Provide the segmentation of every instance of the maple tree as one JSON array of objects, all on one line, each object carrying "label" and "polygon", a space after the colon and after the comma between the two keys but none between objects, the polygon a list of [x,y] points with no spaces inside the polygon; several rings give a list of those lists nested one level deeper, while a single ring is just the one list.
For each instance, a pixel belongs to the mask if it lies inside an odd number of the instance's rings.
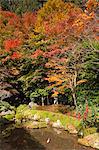
[{"label": "maple tree", "polygon": [[[90,27],[93,25],[94,21],[94,13],[87,14],[83,12],[78,8],[73,7],[73,5],[69,4],[70,8],[69,13],[65,14],[65,18],[59,19],[58,22],[55,22],[54,20],[54,25],[51,21],[51,25],[46,20],[45,29],[45,33],[49,36],[55,39],[55,43],[57,41],[58,44],[59,45],[54,48],[51,49],[50,52],[47,52],[46,57],[50,58],[49,59],[47,66],[49,66],[50,69],[47,80],[52,84],[51,88],[57,87],[57,89],[61,92],[62,89],[62,93],[65,88],[70,88],[72,92],[72,94],[74,101],[75,106],[77,107],[76,96],[76,86],[87,81],[86,79],[78,80],[79,78],[79,72],[82,72],[82,69],[85,57],[87,52],[89,52],[85,50],[87,49],[83,49],[80,41],[84,40],[85,38],[88,39],[89,37],[89,33],[94,29],[90,28],[91,29],[87,28]],[[59,64],[62,60],[58,58],[62,56],[62,58],[65,62]],[[77,48],[77,46],[74,45],[79,45],[79,48]],[[47,5],[46,3],[45,10],[46,10]],[[79,44],[75,44],[77,43],[77,40]],[[64,55],[66,57],[63,59]],[[44,8],[41,10],[44,11]],[[66,47],[69,45],[69,48]],[[61,47],[62,48],[57,48],[57,47]],[[48,7],[50,7],[49,4]],[[68,50],[65,49],[67,48]],[[75,12],[76,10],[76,14]]]},{"label": "maple tree", "polygon": [[[78,77],[82,70],[83,64],[83,59],[81,59],[82,55],[86,55],[86,54],[83,50],[82,53],[80,49],[80,51],[74,50],[76,51],[72,50],[71,51],[71,56],[70,54],[69,58],[56,58],[52,59],[46,64],[50,69],[47,80],[51,83],[52,83],[52,85],[48,87],[50,88],[54,88],[54,87],[56,88],[58,92],[57,94],[60,93],[65,93],[65,89],[69,88],[70,90],[71,88],[72,95],[74,102],[74,103],[77,108],[76,95],[76,89],[77,85],[79,85],[87,81],[86,79],[78,79]],[[69,51],[68,49],[67,53],[68,55],[68,51]],[[52,71],[51,69],[52,67]]]},{"label": "maple tree", "polygon": [[[87,59],[86,57],[88,53],[92,54],[94,48],[92,43],[93,39],[98,40],[98,35],[96,38],[96,33],[97,29],[96,24],[96,18],[94,10],[97,6],[97,1],[93,0],[89,0],[86,5],[87,9],[84,11],[80,8],[72,3],[68,3],[61,0],[49,0],[43,7],[36,12],[26,12],[20,15],[16,15],[15,13],[8,11],[4,11],[0,10],[0,18],[1,16],[0,25],[1,29],[0,30],[1,35],[0,40],[1,47],[0,51],[1,57],[0,56],[1,65],[6,65],[9,70],[13,70],[12,72],[16,77],[20,85],[21,82],[21,87],[25,96],[30,99],[32,93],[41,90],[41,97],[46,97],[44,95],[47,88],[53,93],[53,97],[58,97],[59,93],[65,93],[67,88],[71,90],[72,95],[75,105],[77,105],[77,92],[78,86],[82,90],[79,85],[85,83],[86,85],[89,78],[85,77],[83,72],[87,70],[85,68],[89,67],[89,60],[87,67],[85,64]],[[87,41],[89,46],[85,46]],[[96,53],[94,53],[94,56],[97,58]],[[90,58],[92,62],[95,61]],[[93,74],[95,73],[93,70]],[[51,89],[55,88],[55,90]],[[39,93],[38,96],[39,99]]]}]

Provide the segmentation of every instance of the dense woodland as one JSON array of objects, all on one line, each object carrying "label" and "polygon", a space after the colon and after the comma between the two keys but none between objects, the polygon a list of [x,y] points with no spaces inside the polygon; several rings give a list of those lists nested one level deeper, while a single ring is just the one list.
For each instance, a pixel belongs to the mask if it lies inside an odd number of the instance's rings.
[{"label": "dense woodland", "polygon": [[[45,3],[49,0],[1,0],[1,6],[3,10],[8,10],[14,12],[18,14],[21,14],[27,11],[34,11],[40,9],[42,6],[43,8],[44,3]],[[77,5],[80,5],[78,6],[84,9],[86,7],[85,4],[88,0],[64,0],[64,2],[71,2]]]},{"label": "dense woodland", "polygon": [[65,1],[59,0],[40,0],[1,0],[0,19],[0,43],[1,47],[0,52],[0,94],[1,100],[6,100],[11,104],[17,106],[22,103],[28,103],[31,101],[44,105],[45,104],[53,104],[55,101],[59,103],[67,104],[72,106],[73,105],[77,107],[87,102],[91,105],[97,105],[99,102],[99,56],[99,46],[98,39],[99,41],[98,29],[97,25],[99,21],[98,12],[98,2],[95,0],[90,0],[86,1],[82,0],[69,0]]}]

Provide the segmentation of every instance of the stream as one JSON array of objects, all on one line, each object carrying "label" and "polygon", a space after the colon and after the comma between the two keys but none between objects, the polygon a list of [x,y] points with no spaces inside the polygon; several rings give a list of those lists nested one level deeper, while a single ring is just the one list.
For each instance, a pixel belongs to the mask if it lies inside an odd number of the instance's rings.
[{"label": "stream", "polygon": [[[9,136],[6,137],[0,136],[0,150],[94,150],[93,148],[87,147],[82,146],[77,143],[77,137],[76,135],[72,135],[65,131],[63,131],[56,129],[49,128],[35,129],[30,129],[18,128],[14,128],[9,135]],[[2,131],[3,133],[3,130]]]}]

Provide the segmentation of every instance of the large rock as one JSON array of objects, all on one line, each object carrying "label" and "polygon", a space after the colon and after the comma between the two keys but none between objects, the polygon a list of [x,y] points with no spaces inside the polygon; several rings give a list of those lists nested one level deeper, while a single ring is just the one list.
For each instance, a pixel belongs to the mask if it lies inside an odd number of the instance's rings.
[{"label": "large rock", "polygon": [[99,133],[93,133],[95,134],[91,134],[81,139],[78,139],[78,143],[83,144],[81,145],[89,146],[93,148],[99,149]]}]

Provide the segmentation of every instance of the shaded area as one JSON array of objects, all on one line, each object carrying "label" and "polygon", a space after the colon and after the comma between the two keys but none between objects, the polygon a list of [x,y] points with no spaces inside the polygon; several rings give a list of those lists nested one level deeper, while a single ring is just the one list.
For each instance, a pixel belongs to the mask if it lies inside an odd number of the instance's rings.
[{"label": "shaded area", "polygon": [[35,136],[32,136],[24,129],[23,128],[19,129],[15,128],[17,129],[14,129],[9,137],[3,139],[3,137],[0,141],[0,145],[1,149],[0,150],[35,150],[33,149],[38,150],[45,150],[44,146],[39,143],[34,137]]},{"label": "shaded area", "polygon": [[[60,134],[57,134],[57,128],[56,130],[51,128],[39,129],[30,129],[26,130],[22,128],[17,128],[15,129],[14,129],[9,137],[3,138],[1,139],[0,144],[1,148],[0,150],[94,150],[94,149],[82,146],[77,143],[77,136],[75,135],[71,135],[69,134],[65,131],[60,131]],[[49,142],[47,142],[48,140],[49,138]]]}]

